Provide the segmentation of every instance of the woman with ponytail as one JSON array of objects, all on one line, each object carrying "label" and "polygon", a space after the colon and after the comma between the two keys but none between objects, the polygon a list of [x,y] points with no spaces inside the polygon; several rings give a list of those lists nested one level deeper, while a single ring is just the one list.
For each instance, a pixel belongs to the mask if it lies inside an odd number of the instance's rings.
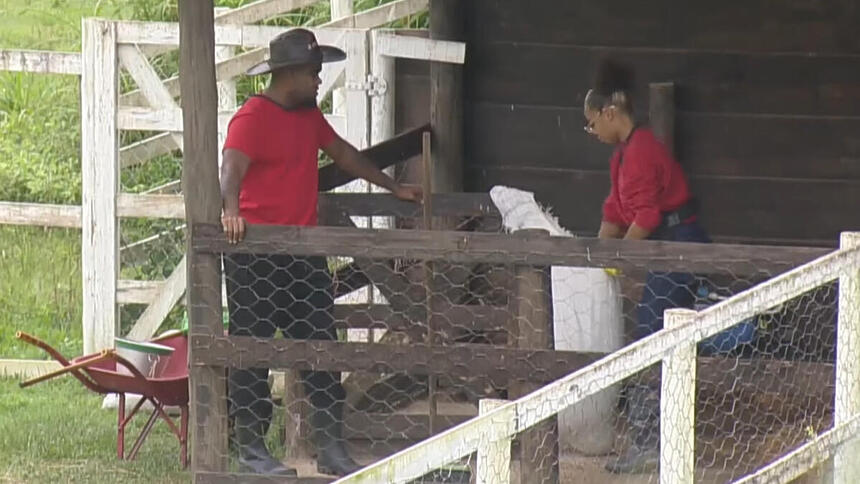
[{"label": "woman with ponytail", "polygon": [[[643,239],[691,242],[709,242],[709,237],[697,222],[697,205],[692,195],[684,172],[669,150],[647,126],[640,126],[634,121],[632,95],[633,89],[633,72],[629,67],[606,59],[600,64],[593,88],[587,92],[584,103],[585,130],[602,142],[617,147],[609,160],[611,183],[610,192],[603,205],[599,237],[635,240]],[[619,473],[655,471],[659,462],[659,390],[640,383],[630,383],[626,389],[628,422],[632,432],[632,443],[625,453],[607,464],[607,470]],[[692,274],[650,272],[637,311],[636,338],[642,338],[663,328],[663,311],[670,308],[692,307],[695,299],[695,278]]]}]

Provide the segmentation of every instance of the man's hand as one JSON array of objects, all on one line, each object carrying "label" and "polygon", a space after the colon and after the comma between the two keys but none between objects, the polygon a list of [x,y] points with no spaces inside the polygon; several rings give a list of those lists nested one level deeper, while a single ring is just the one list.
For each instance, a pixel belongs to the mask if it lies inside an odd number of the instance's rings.
[{"label": "man's hand", "polygon": [[228,242],[232,244],[235,244],[239,242],[244,238],[246,223],[244,219],[239,214],[227,213],[225,212],[221,218],[223,229]]},{"label": "man's hand", "polygon": [[392,192],[395,197],[401,200],[419,202],[421,202],[423,198],[423,191],[421,186],[415,185],[407,185],[397,184]]}]

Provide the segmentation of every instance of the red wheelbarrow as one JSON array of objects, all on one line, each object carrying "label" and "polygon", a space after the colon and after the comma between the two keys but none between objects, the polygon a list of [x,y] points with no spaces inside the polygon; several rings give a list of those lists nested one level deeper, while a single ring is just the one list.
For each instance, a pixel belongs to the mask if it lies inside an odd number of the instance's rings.
[{"label": "red wheelbarrow", "polygon": [[[115,393],[119,395],[117,435],[117,454],[119,459],[133,460],[159,417],[163,419],[180,441],[180,460],[183,468],[187,467],[188,404],[189,400],[187,356],[187,338],[185,334],[169,334],[151,341],[174,349],[171,354],[158,360],[148,376],[143,375],[135,366],[112,349],[68,360],[50,345],[28,334],[18,331],[16,337],[43,350],[62,365],[60,369],[20,383],[22,388],[71,372],[86,388],[100,394]],[[154,407],[153,411],[129,453],[125,456],[125,428],[147,400]],[[126,416],[125,400],[126,394],[138,394],[142,397]],[[165,406],[178,406],[181,410],[179,428],[165,410]]]}]

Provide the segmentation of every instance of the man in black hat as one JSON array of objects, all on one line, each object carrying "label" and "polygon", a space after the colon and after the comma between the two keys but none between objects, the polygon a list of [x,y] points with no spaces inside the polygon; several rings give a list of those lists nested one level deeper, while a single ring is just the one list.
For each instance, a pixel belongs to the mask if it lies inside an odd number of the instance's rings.
[{"label": "man in black hat", "polygon": [[[323,149],[341,169],[391,191],[397,198],[414,201],[421,200],[421,188],[399,184],[382,172],[351,145],[335,133],[316,105],[322,63],[344,60],[347,55],[335,47],[318,45],[313,34],[306,29],[291,29],[270,42],[270,58],[248,70],[249,75],[271,74],[271,82],[263,92],[248,99],[231,120],[223,150],[221,185],[223,208],[222,224],[228,241],[236,244],[244,237],[246,223],[312,226],[317,224],[318,151]],[[230,318],[229,334],[269,338],[280,330],[287,338],[336,340],[332,317],[331,281],[324,257],[306,257],[264,254],[232,254],[224,258]],[[295,472],[271,456],[264,441],[272,416],[273,409],[268,381],[268,368],[230,369],[228,388],[230,411],[234,426],[234,442],[242,471],[293,476]],[[348,455],[343,444],[342,427],[345,394],[338,372],[302,371],[302,376],[307,395],[313,408],[311,417],[312,439],[317,449],[317,466],[322,473],[344,476],[360,468]]]}]

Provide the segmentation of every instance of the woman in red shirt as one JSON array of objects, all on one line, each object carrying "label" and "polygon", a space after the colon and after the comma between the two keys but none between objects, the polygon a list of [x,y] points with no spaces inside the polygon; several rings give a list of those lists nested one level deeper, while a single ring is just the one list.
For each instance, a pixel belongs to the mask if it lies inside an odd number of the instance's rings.
[{"label": "woman in red shirt", "polygon": [[[697,221],[696,204],[682,169],[671,153],[647,126],[638,126],[634,120],[632,99],[633,75],[628,67],[605,60],[599,68],[594,88],[587,93],[584,104],[585,130],[602,142],[617,146],[610,160],[611,189],[603,205],[603,215],[599,233],[600,238],[644,239],[692,242],[709,242],[709,238]],[[633,383],[627,385],[628,420],[633,433],[632,444],[626,453],[606,465],[611,472],[642,472],[655,469],[659,462],[659,395],[657,390],[640,384]],[[663,311],[670,308],[692,307],[695,299],[695,276],[691,274],[649,272],[641,301],[637,306],[636,338],[641,338],[663,328]]]}]

